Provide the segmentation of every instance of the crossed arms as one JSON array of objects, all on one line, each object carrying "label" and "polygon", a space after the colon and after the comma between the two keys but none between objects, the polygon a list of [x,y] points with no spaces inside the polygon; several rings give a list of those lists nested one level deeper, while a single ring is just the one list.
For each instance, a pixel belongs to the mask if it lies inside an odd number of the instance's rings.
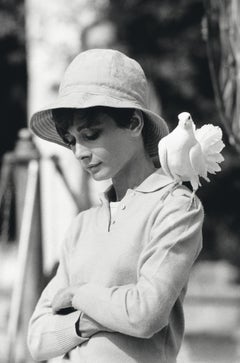
[{"label": "crossed arms", "polygon": [[[140,338],[150,338],[168,324],[170,313],[176,301],[187,282],[192,265],[201,249],[203,212],[200,202],[194,203],[189,211],[189,195],[181,195],[174,197],[170,196],[168,201],[156,220],[151,233],[151,238],[142,251],[139,260],[139,276],[136,283],[127,285],[107,287],[97,284],[89,283],[79,286],[70,286],[68,275],[66,246],[64,245],[57,274],[46,287],[37,305],[29,326],[28,345],[35,360],[43,360],[65,354],[77,346],[82,344],[99,331],[116,332]],[[73,309],[68,315],[61,315],[61,310],[69,307]]]}]

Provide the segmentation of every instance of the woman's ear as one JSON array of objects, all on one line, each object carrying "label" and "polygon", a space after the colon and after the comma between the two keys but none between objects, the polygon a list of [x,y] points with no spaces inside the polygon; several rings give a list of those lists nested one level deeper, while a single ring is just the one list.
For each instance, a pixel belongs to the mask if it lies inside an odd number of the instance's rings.
[{"label": "woman's ear", "polygon": [[144,121],[142,113],[140,110],[135,110],[131,119],[129,127],[133,134],[133,136],[139,136],[142,132],[143,127],[144,125]]}]

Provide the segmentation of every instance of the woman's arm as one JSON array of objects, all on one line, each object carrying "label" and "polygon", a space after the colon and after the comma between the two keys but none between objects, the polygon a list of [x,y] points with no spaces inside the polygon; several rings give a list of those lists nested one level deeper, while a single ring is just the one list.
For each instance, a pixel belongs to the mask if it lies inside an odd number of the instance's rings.
[{"label": "woman's arm", "polygon": [[[54,314],[52,310],[51,302],[53,295],[60,287],[63,288],[63,282],[60,277],[59,271],[56,276],[52,279],[43,292],[39,300],[29,324],[28,337],[28,347],[34,359],[38,361],[46,360],[55,357],[65,354],[72,349],[86,340],[77,335],[76,326],[80,315],[79,311],[72,312],[66,315]],[[60,265],[58,269],[62,269]]]},{"label": "woman's arm", "polygon": [[199,200],[195,199],[189,210],[190,193],[182,189],[178,189],[168,196],[153,226],[150,240],[142,252],[139,263],[139,277],[137,283],[123,286],[117,286],[108,288],[93,284],[86,284],[78,288],[73,298],[72,303],[75,308],[81,310],[102,325],[121,333],[143,338],[150,337],[167,325],[170,313],[174,304],[188,280],[191,268],[202,246],[202,233],[203,211]]},{"label": "woman's arm", "polygon": [[[85,342],[90,337],[99,331],[108,330],[78,310],[69,308],[71,303],[68,304],[68,294],[66,294],[71,288],[69,285],[68,270],[68,241],[66,240],[62,247],[58,269],[55,277],[49,283],[43,291],[31,318],[28,331],[28,347],[34,359],[40,361],[45,360],[65,354],[75,347]],[[74,228],[73,224],[68,232]],[[61,308],[56,308],[57,304]]]},{"label": "woman's arm", "polygon": [[28,336],[28,346],[32,355],[35,360],[46,360],[66,353],[76,346],[87,340],[77,335],[75,323],[79,320],[80,312],[78,311],[74,311],[66,315],[58,314],[54,313],[52,306],[53,299],[59,290],[63,289],[69,286],[68,269],[68,253],[67,238],[62,247],[60,257],[59,266],[55,277],[51,280],[42,293],[29,323]]}]

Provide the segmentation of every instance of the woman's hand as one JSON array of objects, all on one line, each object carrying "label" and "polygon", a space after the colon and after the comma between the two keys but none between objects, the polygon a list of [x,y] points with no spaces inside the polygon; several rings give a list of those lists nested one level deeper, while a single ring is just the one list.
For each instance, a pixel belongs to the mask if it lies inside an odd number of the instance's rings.
[{"label": "woman's hand", "polygon": [[59,290],[54,297],[52,301],[52,309],[54,314],[58,313],[60,310],[68,308],[72,308],[72,299],[74,295],[76,288],[75,286],[69,286],[69,287]]}]

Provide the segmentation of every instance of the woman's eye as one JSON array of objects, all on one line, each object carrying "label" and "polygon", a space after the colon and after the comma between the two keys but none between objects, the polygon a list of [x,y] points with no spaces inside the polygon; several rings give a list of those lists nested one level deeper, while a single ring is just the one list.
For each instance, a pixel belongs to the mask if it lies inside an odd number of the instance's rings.
[{"label": "woman's eye", "polygon": [[95,140],[99,137],[100,133],[100,130],[92,130],[84,132],[82,134],[83,139],[89,141],[87,140],[93,141],[91,140]]},{"label": "woman's eye", "polygon": [[63,141],[69,146],[72,147],[70,146],[74,146],[76,142],[75,137],[69,134],[65,134],[63,137]]}]

